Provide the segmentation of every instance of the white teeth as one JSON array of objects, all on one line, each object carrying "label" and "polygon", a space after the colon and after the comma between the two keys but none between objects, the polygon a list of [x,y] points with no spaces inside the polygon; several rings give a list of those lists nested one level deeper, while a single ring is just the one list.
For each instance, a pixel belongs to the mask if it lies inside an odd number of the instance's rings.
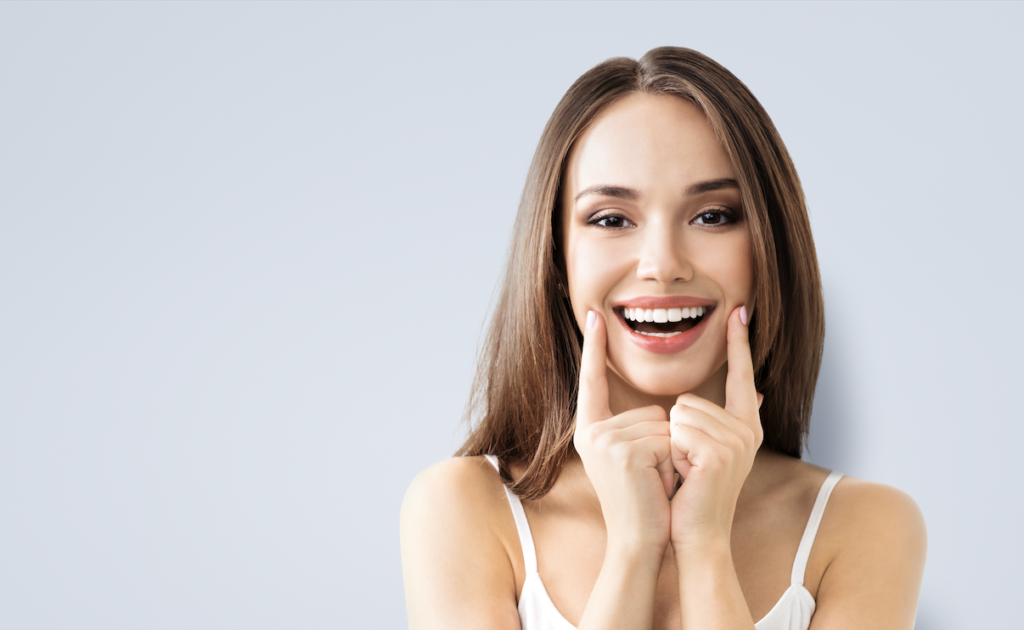
[{"label": "white teeth", "polygon": [[624,308],[623,313],[625,319],[639,323],[648,322],[664,323],[671,322],[678,322],[684,319],[691,319],[704,316],[706,312],[706,308],[702,306],[700,307],[677,308],[663,309],[654,309]]},{"label": "white teeth", "polygon": [[676,331],[665,333],[650,332],[646,332],[638,331],[642,335],[647,336],[651,336],[663,338],[667,338],[682,334],[680,331]]}]

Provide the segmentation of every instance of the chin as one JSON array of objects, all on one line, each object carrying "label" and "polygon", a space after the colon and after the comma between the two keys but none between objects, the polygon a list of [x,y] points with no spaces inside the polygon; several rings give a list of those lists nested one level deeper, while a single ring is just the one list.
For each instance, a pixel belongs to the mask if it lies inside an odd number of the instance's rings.
[{"label": "chin", "polygon": [[687,368],[667,369],[662,366],[627,366],[626,369],[616,369],[621,378],[630,386],[643,394],[660,397],[675,396],[696,390],[709,380],[716,371],[712,366],[707,366],[702,369],[695,366]]}]

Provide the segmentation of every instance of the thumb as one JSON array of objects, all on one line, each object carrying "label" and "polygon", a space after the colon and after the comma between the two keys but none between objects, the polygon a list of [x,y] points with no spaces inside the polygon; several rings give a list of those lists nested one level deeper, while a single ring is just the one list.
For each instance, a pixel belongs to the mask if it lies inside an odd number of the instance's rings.
[{"label": "thumb", "polygon": [[669,457],[658,464],[657,468],[666,492],[666,496],[670,499],[672,498],[675,482],[675,469],[672,461],[670,448]]}]

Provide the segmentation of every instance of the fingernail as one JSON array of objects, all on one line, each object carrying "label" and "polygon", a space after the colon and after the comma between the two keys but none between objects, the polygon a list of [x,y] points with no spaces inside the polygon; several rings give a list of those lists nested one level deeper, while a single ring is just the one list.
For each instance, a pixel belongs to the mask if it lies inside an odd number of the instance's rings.
[{"label": "fingernail", "polygon": [[748,318],[747,311],[745,307],[746,306],[741,306],[740,313],[741,322],[746,326],[748,323]]},{"label": "fingernail", "polygon": [[596,325],[597,317],[595,311],[588,311],[586,323],[586,330],[593,330]]}]

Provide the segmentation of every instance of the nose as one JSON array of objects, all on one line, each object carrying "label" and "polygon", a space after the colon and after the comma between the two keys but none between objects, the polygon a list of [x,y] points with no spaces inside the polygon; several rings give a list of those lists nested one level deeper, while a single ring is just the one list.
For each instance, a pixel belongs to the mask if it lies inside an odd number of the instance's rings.
[{"label": "nose", "polygon": [[685,282],[693,279],[693,269],[686,257],[679,236],[675,230],[669,227],[651,225],[642,243],[642,250],[637,269],[637,275],[640,280],[652,280],[666,284],[678,281]]}]

